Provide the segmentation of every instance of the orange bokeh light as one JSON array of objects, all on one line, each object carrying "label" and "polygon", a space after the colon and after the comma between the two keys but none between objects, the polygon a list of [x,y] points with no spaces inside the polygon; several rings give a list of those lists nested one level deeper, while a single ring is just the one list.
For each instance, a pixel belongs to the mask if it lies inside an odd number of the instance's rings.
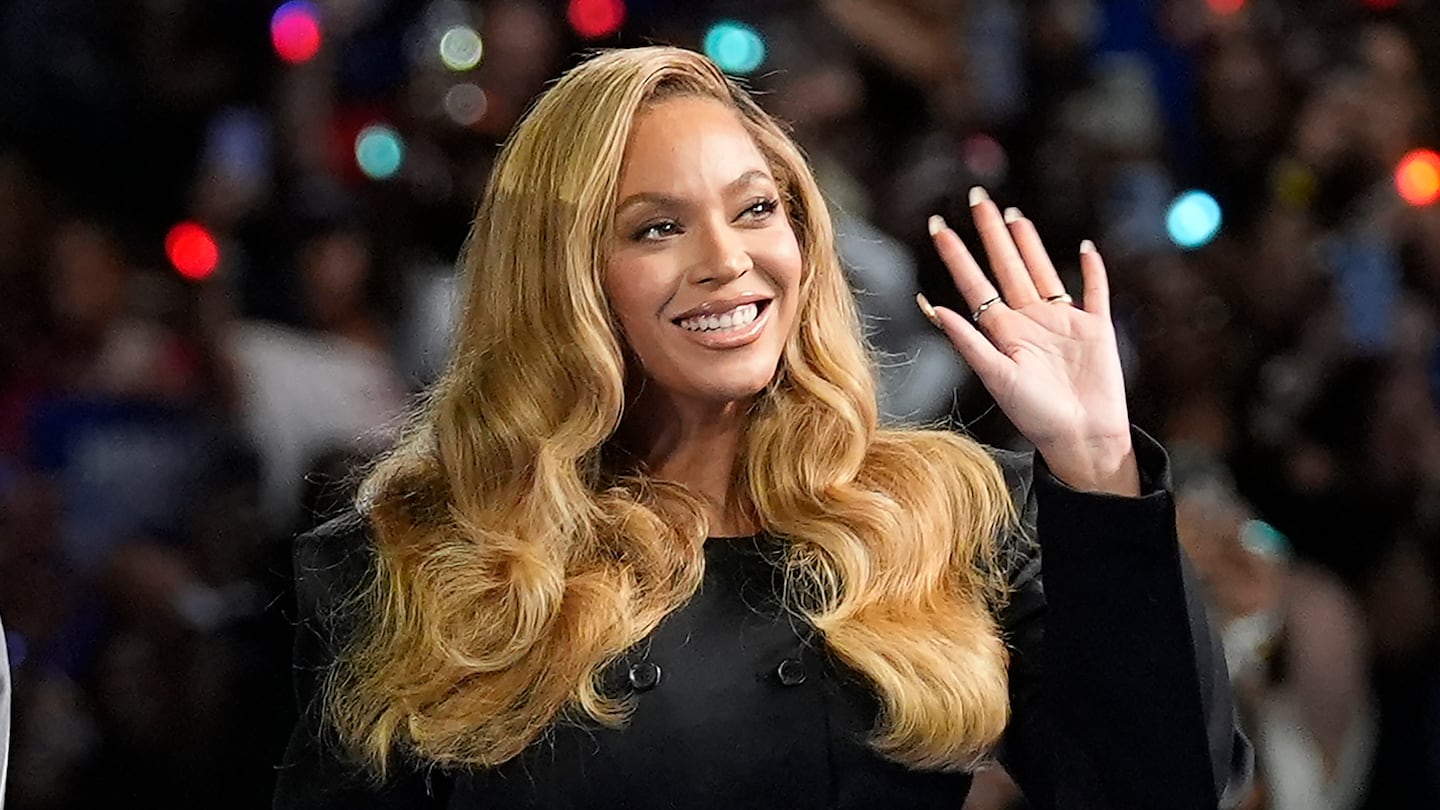
[{"label": "orange bokeh light", "polygon": [[1434,151],[1422,149],[1410,152],[1401,160],[1395,172],[1395,180],[1398,192],[1405,201],[1416,206],[1430,205],[1440,199],[1440,155]]}]

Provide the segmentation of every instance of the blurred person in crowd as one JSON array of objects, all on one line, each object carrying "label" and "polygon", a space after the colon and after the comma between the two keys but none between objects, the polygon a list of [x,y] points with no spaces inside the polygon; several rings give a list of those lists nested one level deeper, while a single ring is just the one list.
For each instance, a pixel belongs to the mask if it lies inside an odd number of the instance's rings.
[{"label": "blurred person in crowd", "polygon": [[1266,199],[1267,168],[1284,142],[1291,116],[1287,105],[1293,95],[1280,61],[1284,50],[1251,29],[1243,28],[1212,37],[1203,58],[1197,91],[1201,130],[1204,134],[1205,156],[1197,176],[1204,178],[1222,204],[1232,228],[1245,231],[1251,227]]},{"label": "blurred person in crowd", "polygon": [[[1422,709],[1436,701],[1434,677],[1440,670],[1440,607],[1437,558],[1436,468],[1440,461],[1440,422],[1427,376],[1396,356],[1339,358],[1315,370],[1292,358],[1272,360],[1273,396],[1258,403],[1255,424],[1275,434],[1256,436],[1234,460],[1241,487],[1292,540],[1297,556],[1332,572],[1354,590],[1365,612],[1374,687],[1380,710],[1374,770],[1366,806],[1387,807],[1398,801],[1426,803],[1427,750],[1438,731]],[[1296,403],[1285,403],[1283,391],[1314,389]],[[1284,436],[1277,446],[1263,440]]]},{"label": "blurred person in crowd", "polygon": [[1177,515],[1180,539],[1196,566],[1221,632],[1244,727],[1257,748],[1257,782],[1244,807],[1278,810],[1350,810],[1362,806],[1375,753],[1378,719],[1369,683],[1368,636],[1360,604],[1337,578],[1318,566],[1293,557],[1285,537],[1257,518],[1240,497],[1213,453],[1193,449],[1177,456]]},{"label": "blurred person in crowd", "polygon": [[239,420],[261,460],[261,504],[268,526],[275,531],[294,524],[300,495],[295,485],[315,454],[339,445],[372,446],[384,439],[378,435],[404,408],[409,391],[394,360],[389,319],[377,308],[390,298],[380,251],[358,226],[339,213],[313,215],[295,250],[294,265],[303,294],[302,307],[311,329],[299,330],[276,323],[242,320],[232,324],[224,338],[225,353],[238,381]]},{"label": "blurred person in crowd", "polygon": [[16,806],[45,808],[69,806],[75,786],[99,748],[93,709],[85,698],[82,685],[87,665],[97,654],[89,595],[72,587],[73,572],[61,549],[61,498],[52,480],[33,472],[5,474],[0,492],[0,611],[7,621],[5,641],[15,684],[8,794]]},{"label": "blurred person in crowd", "polygon": [[316,330],[351,344],[378,352],[388,351],[391,342],[380,307],[393,298],[385,292],[387,271],[377,266],[381,252],[358,226],[339,223],[326,223],[317,228],[303,240],[297,252],[297,260],[307,321]]},{"label": "blurred person in crowd", "polygon": [[194,377],[171,332],[136,309],[138,286],[145,283],[120,240],[96,220],[77,218],[63,224],[56,232],[52,243],[49,281],[49,337],[43,360],[33,369],[48,380],[44,384],[47,394],[164,400],[183,396]]},{"label": "blurred person in crowd", "polygon": [[954,806],[978,762],[997,756],[1036,807],[1216,807],[1245,789],[1249,749],[1234,727],[1223,660],[1183,571],[1162,449],[1129,426],[1103,266],[1092,245],[1083,245],[1084,308],[1071,303],[1029,220],[972,189],[971,208],[1002,291],[987,280],[956,234],[935,216],[929,229],[972,314],[922,305],[1037,452],[1001,455],[951,431],[879,427],[875,378],[824,204],[804,159],[776,123],[706,58],[676,48],[606,51],[564,76],[516,129],[497,163],[466,254],[466,304],[453,361],[402,439],[376,466],[353,510],[297,540],[297,690],[305,708],[280,771],[275,807],[560,806]]},{"label": "blurred person in crowd", "polygon": [[1236,354],[1228,307],[1215,288],[1213,276],[1198,258],[1173,252],[1162,252],[1119,265],[1115,276],[1131,279],[1135,293],[1131,320],[1135,345],[1142,347],[1135,365],[1136,379],[1142,384],[1135,397],[1135,408],[1158,433],[1167,447],[1198,447],[1224,456],[1240,438],[1233,422],[1230,393],[1235,372],[1231,365]]}]

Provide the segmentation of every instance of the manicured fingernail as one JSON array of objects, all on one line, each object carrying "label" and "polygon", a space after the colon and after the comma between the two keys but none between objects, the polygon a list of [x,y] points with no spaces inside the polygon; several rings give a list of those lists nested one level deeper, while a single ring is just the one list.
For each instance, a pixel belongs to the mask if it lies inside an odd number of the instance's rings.
[{"label": "manicured fingernail", "polygon": [[1080,248],[1080,254],[1092,253],[1096,251],[1096,247],[1092,241],[1088,239],[1082,241]]},{"label": "manicured fingernail", "polygon": [[947,227],[945,220],[939,215],[933,215],[929,217],[927,224],[930,235],[934,236]]},{"label": "manicured fingernail", "polygon": [[941,325],[934,308],[928,301],[922,293],[917,293],[916,300],[919,307],[925,315],[935,326],[940,327]]},{"label": "manicured fingernail", "polygon": [[969,194],[969,205],[973,207],[988,199],[988,194],[983,187],[975,186],[970,189]]},{"label": "manicured fingernail", "polygon": [[1019,209],[1014,207],[1010,207],[1005,210],[1003,215],[1004,221],[1008,224],[1012,224],[1019,221],[1023,216]]}]

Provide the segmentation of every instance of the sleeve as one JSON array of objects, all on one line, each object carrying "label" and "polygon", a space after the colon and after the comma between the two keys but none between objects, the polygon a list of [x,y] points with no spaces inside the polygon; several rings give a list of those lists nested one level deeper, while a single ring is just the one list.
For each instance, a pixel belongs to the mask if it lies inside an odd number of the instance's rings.
[{"label": "sleeve", "polygon": [[348,623],[341,619],[345,598],[360,589],[369,570],[367,555],[370,545],[364,519],[357,514],[339,518],[297,538],[294,549],[297,619],[295,633],[293,675],[300,716],[291,734],[278,772],[273,810],[421,810],[445,807],[449,781],[441,771],[402,767],[385,784],[378,784],[339,753],[322,720],[317,689],[344,640]]},{"label": "sleeve", "polygon": [[1135,429],[1133,439],[1141,474],[1141,497],[1131,498],[1074,491],[1054,477],[1037,454],[1002,454],[999,459],[1022,511],[1022,530],[1004,549],[1014,591],[1000,619],[1011,650],[1010,685],[1011,721],[996,755],[1036,809],[1163,808],[1170,810],[1233,807],[1248,789],[1254,762],[1249,744],[1238,729],[1222,650],[1208,623],[1197,582],[1179,545],[1166,453],[1153,439]]}]

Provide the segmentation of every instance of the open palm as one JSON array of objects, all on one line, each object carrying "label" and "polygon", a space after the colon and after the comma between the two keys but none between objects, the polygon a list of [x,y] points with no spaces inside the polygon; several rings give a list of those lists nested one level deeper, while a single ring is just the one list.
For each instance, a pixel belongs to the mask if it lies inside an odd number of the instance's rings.
[{"label": "open palm", "polygon": [[1004,217],[980,188],[971,194],[972,212],[1000,291],[985,275],[957,234],[936,217],[930,225],[938,251],[966,302],[978,315],[969,318],[942,307],[929,311],[1019,431],[1058,469],[1086,467],[1090,460],[1074,456],[1094,450],[1124,454],[1130,452],[1128,412],[1114,328],[1111,321],[1108,284],[1103,263],[1091,244],[1082,245],[1083,306],[1072,305],[1032,223],[1013,208]]}]

